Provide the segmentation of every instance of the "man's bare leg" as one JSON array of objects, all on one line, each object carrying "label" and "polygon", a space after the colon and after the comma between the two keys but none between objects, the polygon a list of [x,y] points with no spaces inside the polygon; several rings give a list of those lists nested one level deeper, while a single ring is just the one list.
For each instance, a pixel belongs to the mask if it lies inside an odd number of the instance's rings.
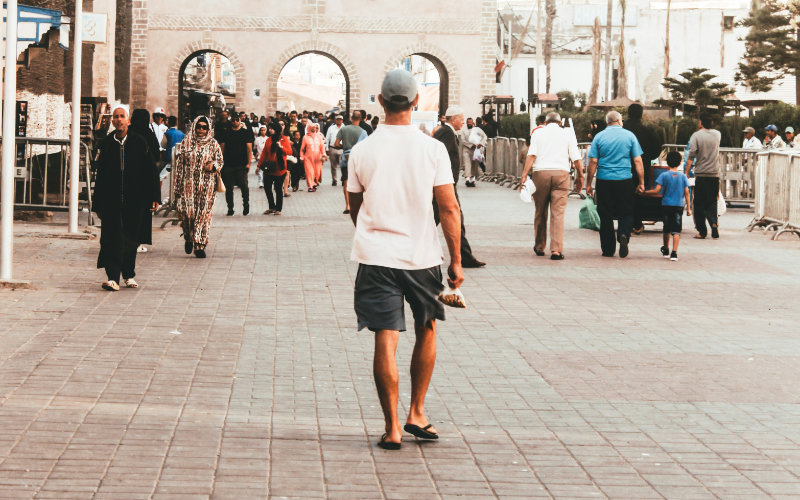
[{"label": "man's bare leg", "polygon": [[350,209],[349,199],[348,195],[347,186],[347,182],[348,181],[344,180],[342,182],[342,186],[344,195],[345,203],[346,207],[344,208],[349,211]]},{"label": "man's bare leg", "polygon": [[379,398],[386,424],[385,430],[387,434],[386,441],[397,443],[401,443],[401,430],[397,416],[397,408],[399,391],[398,384],[399,376],[395,357],[399,334],[397,330],[380,330],[375,333],[375,348],[373,364],[373,371]]},{"label": "man's bare leg", "polygon": [[[430,423],[424,413],[424,401],[434,368],[436,357],[436,320],[431,320],[427,324],[415,323],[416,340],[411,361],[411,403],[406,423],[424,427]],[[436,433],[436,428],[432,427],[427,431]]]}]

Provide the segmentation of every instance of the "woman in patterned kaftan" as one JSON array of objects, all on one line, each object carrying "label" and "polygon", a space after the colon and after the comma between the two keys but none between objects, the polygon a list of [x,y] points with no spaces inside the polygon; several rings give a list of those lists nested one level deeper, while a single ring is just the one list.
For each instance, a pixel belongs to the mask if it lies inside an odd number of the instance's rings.
[{"label": "woman in patterned kaftan", "polygon": [[181,143],[175,146],[173,167],[174,183],[174,196],[176,207],[182,221],[183,235],[185,239],[185,252],[189,255],[194,249],[195,257],[204,258],[211,224],[219,172],[223,166],[223,154],[220,146],[213,137],[213,133],[210,129],[210,120],[203,115],[194,120],[191,130]]}]

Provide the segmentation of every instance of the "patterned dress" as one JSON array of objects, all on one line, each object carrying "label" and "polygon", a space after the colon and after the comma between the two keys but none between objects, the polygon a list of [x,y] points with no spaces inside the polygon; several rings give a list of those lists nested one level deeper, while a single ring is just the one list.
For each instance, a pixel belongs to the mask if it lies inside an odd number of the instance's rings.
[{"label": "patterned dress", "polygon": [[[197,123],[201,120],[211,123],[210,119],[200,116],[193,122],[191,131],[181,143],[175,146],[175,160],[173,166],[173,172],[175,180],[173,187],[177,210],[181,219],[184,238],[193,243],[194,249],[203,249],[207,246],[215,199],[218,173],[223,168],[223,156],[221,148],[213,136],[211,129],[205,138],[198,138],[196,132]],[[203,168],[210,163],[217,168],[210,172]]]}]

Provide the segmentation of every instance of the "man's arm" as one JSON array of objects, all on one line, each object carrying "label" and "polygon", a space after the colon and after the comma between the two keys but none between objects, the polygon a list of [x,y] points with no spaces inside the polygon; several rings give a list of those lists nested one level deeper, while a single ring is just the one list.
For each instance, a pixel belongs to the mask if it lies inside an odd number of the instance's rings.
[{"label": "man's arm", "polygon": [[521,191],[526,180],[528,174],[536,159],[536,155],[528,155],[526,159],[521,178],[519,190]]},{"label": "man's arm", "polygon": [[249,171],[253,158],[253,144],[249,142],[247,144],[247,153],[248,159],[247,168]]},{"label": "man's arm", "polygon": [[[355,227],[356,225],[359,211],[361,206],[363,202],[363,192],[358,193],[348,192],[348,196],[350,208],[350,217]],[[459,228],[460,231],[460,225]]]},{"label": "man's arm", "polygon": [[685,187],[684,190],[685,200],[687,213],[687,216],[691,216],[692,214],[690,199],[690,192],[688,187]]},{"label": "man's arm", "polygon": [[[464,280],[461,262],[461,251],[460,247],[461,231],[461,217],[460,208],[455,195],[454,185],[449,184],[434,187],[434,196],[439,208],[441,225],[447,244],[450,256],[450,264],[448,268],[448,284],[451,289],[455,289],[461,286]],[[351,200],[351,214],[353,209]]]},{"label": "man's arm", "polygon": [[593,192],[592,182],[596,172],[598,164],[597,158],[590,158],[589,164],[587,168],[586,179],[586,192],[587,196],[591,196]]},{"label": "man's arm", "polygon": [[578,159],[573,162],[573,168],[575,169],[576,173],[574,188],[573,192],[579,193],[583,186],[584,176],[584,172],[583,168],[582,159]]},{"label": "man's arm", "polygon": [[634,157],[634,163],[639,182],[635,192],[639,193],[644,193],[644,171],[643,164],[641,156]]}]

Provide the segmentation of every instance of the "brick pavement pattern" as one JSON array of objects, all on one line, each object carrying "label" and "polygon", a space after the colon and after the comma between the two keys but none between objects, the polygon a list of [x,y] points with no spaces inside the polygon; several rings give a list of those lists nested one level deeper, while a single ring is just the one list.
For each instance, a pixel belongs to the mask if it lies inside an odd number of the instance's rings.
[{"label": "brick pavement pattern", "polygon": [[[477,189],[460,189],[470,241],[487,268],[466,271],[467,310],[450,312],[440,327],[438,360],[425,409],[443,437],[437,442],[416,442],[406,434],[402,451],[388,452],[374,446],[384,427],[371,374],[372,337],[356,330],[351,294],[356,265],[348,260],[353,229],[343,210],[341,189],[325,185],[316,193],[297,192],[285,202],[284,216],[263,216],[266,198],[254,189],[252,215],[225,217],[223,198],[219,198],[206,260],[184,255],[178,227],[154,231],[154,247],[138,259],[139,290],[101,291],[102,271],[94,269],[98,242],[41,237],[42,226],[17,225],[15,275],[34,281],[35,290],[0,290],[0,498],[108,499],[271,498],[614,498],[747,499],[800,497],[800,336],[797,331],[800,260],[798,240],[770,241],[763,235],[742,230],[751,215],[733,211],[723,217],[720,241],[683,239],[677,264],[659,256],[660,232],[634,237],[628,260],[601,258],[597,233],[577,229],[578,200],[569,201],[564,262],[533,256],[532,210],[507,189],[481,182]],[[397,355],[401,371],[401,406],[409,403],[408,365],[414,336],[403,334]]]}]

